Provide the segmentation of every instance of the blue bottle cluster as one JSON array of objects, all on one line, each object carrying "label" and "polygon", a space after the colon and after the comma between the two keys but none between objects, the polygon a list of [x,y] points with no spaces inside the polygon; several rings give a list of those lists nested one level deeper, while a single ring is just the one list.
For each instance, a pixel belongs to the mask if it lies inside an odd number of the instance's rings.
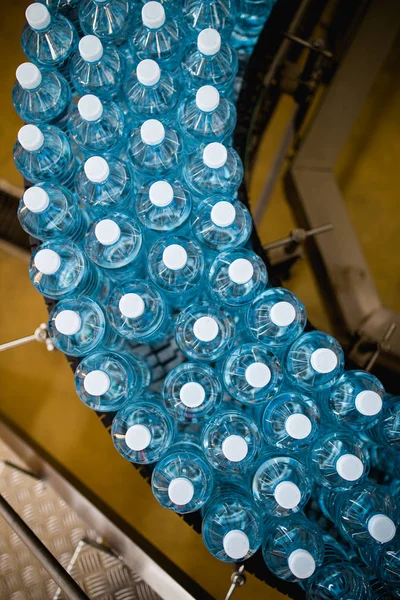
[{"label": "blue bottle cluster", "polygon": [[[251,248],[252,219],[238,192],[243,178],[243,163],[231,143],[236,121],[235,97],[244,65],[276,0],[186,0],[182,3],[121,0],[41,0],[28,7],[21,42],[27,61],[18,67],[12,96],[15,109],[23,120],[14,149],[14,161],[28,184],[17,211],[23,229],[40,242],[31,259],[29,273],[34,288],[53,302],[48,331],[56,348],[76,360],[75,385],[80,400],[91,409],[113,415],[111,434],[116,451],[132,463],[153,466],[152,489],[158,503],[180,514],[202,511],[204,544],[215,557],[225,562],[242,562],[260,549],[267,567],[275,576],[302,585],[308,599],[363,599],[400,595],[400,536],[398,532],[400,476],[400,398],[388,395],[377,377],[359,370],[344,370],[344,355],[339,343],[328,334],[308,330],[305,307],[290,291],[270,285],[265,263]],[[152,358],[156,349],[167,349],[176,345],[186,359],[169,370],[161,382]],[[343,544],[326,535],[308,508],[317,504]]]}]

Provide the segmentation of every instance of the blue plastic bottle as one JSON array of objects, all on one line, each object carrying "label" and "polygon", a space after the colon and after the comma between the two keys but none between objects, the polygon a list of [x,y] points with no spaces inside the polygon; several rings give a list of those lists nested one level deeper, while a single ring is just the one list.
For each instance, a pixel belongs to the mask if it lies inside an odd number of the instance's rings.
[{"label": "blue plastic bottle", "polygon": [[183,171],[186,182],[193,193],[200,198],[207,198],[214,195],[230,198],[234,196],[243,178],[243,165],[236,151],[231,147],[227,147],[219,142],[211,142],[205,146],[201,146],[188,156]]},{"label": "blue plastic bottle", "polygon": [[70,187],[73,183],[73,179],[75,172],[75,162],[71,146],[67,136],[58,128],[48,125],[43,125],[39,128],[35,125],[28,124],[23,126],[18,133],[18,139],[14,147],[13,156],[16,167],[27,180],[33,183],[46,182],[54,184],[60,184]]},{"label": "blue plastic bottle", "polygon": [[59,13],[66,17],[75,24],[75,20],[77,20],[77,10],[78,4],[80,0],[36,0],[36,1],[46,5],[51,13]]},{"label": "blue plastic bottle", "polygon": [[224,562],[240,562],[249,558],[257,551],[261,544],[263,535],[262,518],[253,500],[240,487],[225,485],[217,488],[206,507],[202,527],[203,542],[210,553],[216,558]]},{"label": "blue plastic bottle", "polygon": [[205,456],[213,468],[226,473],[248,473],[253,466],[260,452],[261,440],[259,431],[254,420],[243,412],[237,410],[225,409],[220,411],[207,422],[202,432],[202,445]]},{"label": "blue plastic bottle", "polygon": [[395,396],[393,397],[385,397],[383,407],[382,415],[380,422],[366,432],[366,433],[374,442],[391,448],[397,452],[400,450],[400,396]]},{"label": "blue plastic bottle", "polygon": [[264,561],[271,572],[278,577],[291,582],[308,580],[322,564],[324,555],[324,544],[321,531],[310,521],[302,513],[284,518],[272,518],[267,520],[262,549]]},{"label": "blue plastic bottle", "polygon": [[283,378],[282,369],[279,361],[272,351],[262,344],[245,344],[237,346],[225,359],[222,369],[222,379],[227,392],[234,398],[243,404],[254,406],[258,406],[271,400],[279,392]]},{"label": "blue plastic bottle", "polygon": [[236,15],[236,3],[232,0],[184,0],[183,13],[186,27],[193,37],[197,36],[201,31],[207,28],[212,28],[218,31],[224,38],[228,38],[233,28]]},{"label": "blue plastic bottle", "polygon": [[233,319],[230,313],[222,308],[211,304],[207,301],[202,301],[188,307],[180,313],[175,322],[175,337],[177,344],[184,354],[191,360],[205,362],[212,362],[222,359],[229,351],[233,346],[235,339],[235,327]]},{"label": "blue plastic bottle", "polygon": [[142,464],[156,463],[172,444],[175,436],[175,426],[169,415],[162,406],[161,396],[155,393],[150,393],[143,396],[137,401],[128,404],[118,412],[112,423],[111,435],[115,447],[122,456],[133,463]]},{"label": "blue plastic bottle", "polygon": [[132,10],[130,0],[80,0],[78,10],[79,20],[81,28],[86,35],[92,34],[98,37],[105,43],[123,43],[126,39],[129,28],[131,24]]},{"label": "blue plastic bottle", "polygon": [[65,187],[46,184],[41,184],[31,187],[26,190],[19,204],[18,213],[18,219],[23,229],[33,237],[42,240],[47,240],[59,237],[66,237],[73,241],[78,242],[84,237],[87,227],[86,217],[80,209],[72,193]]},{"label": "blue plastic bottle", "polygon": [[[400,558],[400,531],[388,544],[378,545],[368,551],[362,550],[362,557],[364,561],[377,575],[380,581],[384,583],[387,590],[391,594],[391,598],[400,596],[400,572],[398,567]],[[380,595],[379,600],[383,597]]]},{"label": "blue plastic bottle", "polygon": [[172,331],[172,323],[170,310],[165,300],[155,287],[142,280],[136,280],[120,285],[112,290],[107,307],[107,314],[111,324],[121,337],[139,343],[158,343],[169,337]]},{"label": "blue plastic bottle", "polygon": [[92,218],[97,218],[102,217],[116,210],[125,212],[132,210],[134,193],[134,177],[131,168],[124,162],[115,157],[92,156],[86,160],[83,166],[79,166],[75,182],[75,192]]},{"label": "blue plastic bottle", "polygon": [[141,358],[137,357],[132,354],[111,352],[107,349],[106,351],[92,353],[81,361],[75,372],[75,386],[78,395],[85,405],[97,411],[105,412],[118,411],[125,403],[135,401],[149,386],[151,382],[151,371],[147,363]]},{"label": "blue plastic bottle", "polygon": [[312,580],[307,590],[307,600],[341,600],[347,598],[354,600],[371,600],[371,590],[367,578],[361,569],[355,564],[340,562],[333,562],[320,569]]},{"label": "blue plastic bottle", "polygon": [[205,85],[211,85],[217,88],[220,92],[229,94],[231,92],[234,79],[238,69],[238,60],[236,51],[227,43],[221,43],[221,37],[218,31],[212,28],[208,28],[202,30],[199,34],[197,40],[189,44],[184,53],[182,60],[182,69],[184,81],[188,90],[196,90]]},{"label": "blue plastic bottle", "polygon": [[192,208],[192,202],[191,195],[178,179],[171,179],[170,181],[164,180],[152,181],[145,184],[138,190],[135,199],[135,209],[136,215],[144,229],[144,234],[147,241],[152,241],[158,238],[160,234],[173,233],[187,233],[189,220]]},{"label": "blue plastic bottle", "polygon": [[179,236],[164,236],[152,246],[148,256],[148,271],[151,279],[164,294],[173,307],[185,307],[193,299],[200,296],[202,292],[205,265],[203,253],[198,243],[187,237]]},{"label": "blue plastic bottle", "polygon": [[46,123],[55,125],[63,129],[66,128],[68,115],[71,105],[72,96],[70,86],[64,77],[56,71],[41,71],[37,66],[32,63],[23,63],[16,69],[16,82],[13,88],[12,97],[14,107],[19,116],[27,123],[39,124]]},{"label": "blue plastic bottle", "polygon": [[239,52],[250,54],[256,42],[273,7],[275,0],[240,0],[239,4],[238,13],[232,35],[232,43]]}]

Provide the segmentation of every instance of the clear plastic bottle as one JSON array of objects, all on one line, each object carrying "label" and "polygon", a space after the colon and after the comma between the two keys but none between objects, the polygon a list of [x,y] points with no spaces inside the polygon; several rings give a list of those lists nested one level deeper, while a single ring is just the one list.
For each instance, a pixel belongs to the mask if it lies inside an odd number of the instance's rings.
[{"label": "clear plastic bottle", "polygon": [[188,90],[196,90],[205,85],[211,85],[217,88],[219,92],[229,94],[232,88],[233,82],[238,70],[238,60],[236,51],[227,43],[221,43],[221,37],[218,31],[212,28],[208,28],[202,30],[199,34],[197,40],[189,44],[184,53],[182,60],[182,69],[184,81]]},{"label": "clear plastic bottle", "polygon": [[250,343],[237,346],[225,359],[222,369],[222,379],[227,392],[234,398],[243,404],[257,406],[264,404],[276,396],[281,387],[283,378],[282,369],[279,361],[273,352],[261,343],[255,344]]},{"label": "clear plastic bottle", "polygon": [[116,210],[125,212],[131,210],[133,205],[134,191],[134,177],[131,168],[124,162],[115,157],[92,156],[86,160],[83,166],[79,166],[75,182],[75,192],[92,218],[97,218],[105,216],[111,212]]},{"label": "clear plastic bottle", "polygon": [[367,578],[361,569],[355,564],[340,562],[333,562],[320,569],[312,580],[307,590],[307,600],[341,600],[347,598],[354,600],[371,600],[370,587]]},{"label": "clear plastic bottle", "polygon": [[184,423],[198,423],[206,421],[220,408],[223,396],[223,392],[221,383],[216,373],[209,366],[190,362],[186,362],[177,366],[167,373],[162,386],[162,394],[165,405],[168,411],[175,420]]},{"label": "clear plastic bottle", "polygon": [[225,38],[229,38],[234,25],[236,14],[236,4],[234,0],[184,0],[183,13],[185,20],[185,24],[190,33],[193,37],[198,35],[201,31],[207,28],[212,28],[216,30]]},{"label": "clear plastic bottle", "polygon": [[75,24],[75,20],[77,20],[77,10],[78,4],[80,0],[36,0],[36,2],[40,2],[48,7],[51,13],[55,14],[59,13],[66,17]]},{"label": "clear plastic bottle", "polygon": [[105,351],[92,353],[80,362],[75,372],[75,385],[77,393],[84,404],[90,408],[103,412],[110,412],[119,410],[128,402],[135,401],[149,386],[151,382],[151,371],[145,360],[130,353],[118,353],[107,350]]},{"label": "clear plastic bottle", "polygon": [[92,222],[85,237],[85,251],[88,257],[105,272],[110,279],[118,282],[129,281],[141,276],[144,269],[144,257],[145,253],[142,233],[138,223],[128,215],[120,212],[111,212],[108,218]]},{"label": "clear plastic bottle", "polygon": [[379,422],[365,433],[375,442],[382,445],[390,447],[397,452],[400,450],[400,396],[394,396],[392,397],[385,397],[383,407],[382,416]]},{"label": "clear plastic bottle", "polygon": [[12,97],[14,108],[23,121],[27,123],[40,124],[47,123],[55,125],[63,129],[66,128],[67,120],[71,105],[72,96],[70,87],[67,81],[61,74],[56,71],[41,71],[37,66],[32,63],[27,62],[20,65],[16,71],[16,80],[12,92]]},{"label": "clear plastic bottle", "polygon": [[232,147],[227,147],[219,142],[211,142],[205,146],[201,146],[188,156],[183,171],[186,182],[193,193],[200,198],[207,198],[211,196],[222,196],[232,198],[236,193],[240,185],[243,178],[243,166],[239,156]]},{"label": "clear plastic bottle", "polygon": [[205,266],[203,253],[198,243],[187,237],[179,236],[164,236],[152,246],[148,256],[148,270],[151,280],[160,288],[171,305],[175,307],[185,307],[193,298],[201,296],[203,283]]},{"label": "clear plastic bottle", "polygon": [[184,354],[190,359],[196,361],[212,362],[222,359],[230,350],[233,346],[235,339],[235,327],[233,319],[230,313],[219,307],[211,304],[207,301],[202,301],[188,307],[180,313],[175,322],[175,337],[177,344]]},{"label": "clear plastic bottle", "polygon": [[278,577],[291,582],[308,580],[322,564],[324,556],[324,543],[321,531],[301,513],[284,518],[272,518],[267,521],[262,549],[264,561],[271,572]]},{"label": "clear plastic bottle", "polygon": [[202,433],[202,446],[206,458],[213,468],[226,473],[248,473],[260,453],[261,437],[255,421],[245,413],[238,410],[225,409],[220,411],[206,423]]},{"label": "clear plastic bottle", "polygon": [[82,240],[86,232],[87,226],[86,217],[79,207],[72,193],[65,187],[46,184],[41,184],[31,187],[26,190],[19,204],[18,213],[18,219],[23,229],[33,237],[42,240],[47,240],[59,237],[66,237],[76,242]]},{"label": "clear plastic bottle", "polygon": [[18,133],[18,138],[14,147],[13,156],[16,167],[27,180],[33,183],[45,182],[64,185],[68,187],[72,186],[76,166],[71,146],[66,134],[56,127],[44,124],[40,128],[35,125],[28,124],[23,126]]},{"label": "clear plastic bottle", "polygon": [[91,34],[96,36],[101,39],[104,43],[123,43],[126,39],[129,28],[131,24],[132,12],[133,9],[129,0],[80,0],[79,5],[79,21],[83,32],[87,35]]},{"label": "clear plastic bottle", "polygon": [[120,94],[126,75],[126,63],[125,58],[119,50],[111,45],[103,45],[100,39],[93,35],[87,35],[80,39],[78,48],[78,52],[74,53],[69,63],[69,67],[70,79],[76,91],[81,95],[92,94],[103,100],[113,100]]},{"label": "clear plastic bottle", "polygon": [[112,423],[111,434],[114,445],[118,452],[126,459],[137,464],[149,464],[157,462],[172,444],[176,433],[174,424],[167,412],[163,409],[160,394],[150,393],[143,396],[138,400],[128,404],[118,412]]},{"label": "clear plastic bottle", "polygon": [[[364,561],[377,575],[380,581],[384,584],[387,591],[391,594],[391,598],[395,597],[400,598],[400,572],[398,567],[400,558],[400,531],[392,540],[386,544],[382,545],[377,545],[368,551],[362,551],[362,557]],[[379,600],[384,597],[380,594]]]},{"label": "clear plastic bottle", "polygon": [[155,287],[142,280],[137,279],[131,283],[125,283],[113,289],[110,295],[107,308],[107,314],[111,324],[120,336],[131,341],[142,343],[155,343],[163,341],[171,335],[173,325],[170,310],[165,300]]},{"label": "clear plastic bottle", "polygon": [[232,35],[232,43],[238,50],[249,54],[257,41],[266,21],[269,16],[275,2],[275,0],[240,0],[238,8],[238,13]]}]

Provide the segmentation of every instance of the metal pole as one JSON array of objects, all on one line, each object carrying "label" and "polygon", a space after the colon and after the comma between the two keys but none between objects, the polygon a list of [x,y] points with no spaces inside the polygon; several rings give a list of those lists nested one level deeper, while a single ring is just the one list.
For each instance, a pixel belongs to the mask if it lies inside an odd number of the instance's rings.
[{"label": "metal pole", "polygon": [[88,596],[81,589],[71,576],[61,565],[51,553],[2,496],[0,494],[0,514],[44,567],[51,577],[63,592],[68,600],[89,600]]}]

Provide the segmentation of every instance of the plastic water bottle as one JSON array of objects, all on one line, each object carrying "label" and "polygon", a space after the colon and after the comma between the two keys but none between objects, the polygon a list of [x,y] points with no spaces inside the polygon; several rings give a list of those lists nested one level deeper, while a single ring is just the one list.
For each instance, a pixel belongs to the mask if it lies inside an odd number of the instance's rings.
[{"label": "plastic water bottle", "polygon": [[221,383],[216,373],[207,365],[202,365],[197,363],[187,362],[179,365],[168,372],[163,382],[162,391],[163,400],[166,408],[175,421],[183,423],[198,423],[206,421],[219,410],[223,397],[223,392]]},{"label": "plastic water bottle", "polygon": [[232,35],[232,43],[238,50],[249,54],[257,41],[259,36],[270,13],[274,4],[274,0],[240,0],[237,17]]},{"label": "plastic water bottle", "polygon": [[263,557],[268,569],[275,575],[280,578],[291,582],[308,580],[322,564],[324,555],[324,542],[320,530],[301,513],[285,518],[272,518],[267,521],[262,549]]},{"label": "plastic water bottle", "polygon": [[13,156],[16,167],[27,180],[33,183],[45,182],[65,185],[69,188],[72,184],[75,171],[75,162],[71,146],[67,136],[58,128],[48,125],[43,125],[39,128],[35,125],[28,124],[23,126],[18,133],[18,138],[14,147]]},{"label": "plastic water bottle", "polygon": [[121,340],[108,325],[105,314],[99,304],[88,297],[81,296],[60,300],[50,313],[48,327],[50,337],[55,347],[68,356],[79,357],[84,356],[96,350],[113,348],[118,351],[121,347]]},{"label": "plastic water bottle", "polygon": [[224,562],[240,562],[249,558],[257,551],[262,542],[263,530],[261,516],[254,501],[240,487],[226,485],[216,489],[206,508],[203,520],[202,531],[203,542],[210,553],[216,558]]},{"label": "plastic water bottle", "polygon": [[58,69],[65,74],[68,60],[72,53],[74,52],[78,42],[78,35],[72,23],[61,14],[56,14],[52,15],[44,4],[38,3],[32,3],[26,10],[25,14],[27,22],[24,26],[21,37],[21,43],[24,53],[30,61],[37,65],[46,69]]},{"label": "plastic water bottle", "polygon": [[46,184],[41,184],[27,188],[19,204],[18,213],[18,219],[23,229],[33,237],[42,240],[47,240],[59,237],[66,237],[73,241],[78,242],[84,237],[87,227],[86,219],[71,192],[65,187]]},{"label": "plastic water bottle", "polygon": [[102,100],[107,100],[114,99],[120,94],[122,86],[126,76],[126,63],[125,58],[119,50],[111,45],[104,46],[99,38],[93,35],[86,35],[80,39],[78,50],[71,58],[69,64],[70,79],[75,89],[80,95],[93,94]]},{"label": "plastic water bottle", "polygon": [[365,447],[359,438],[354,433],[340,432],[335,433],[329,432],[318,438],[310,448],[307,458],[309,471],[319,485],[340,490],[345,490],[361,483],[367,477],[369,469],[369,456]]},{"label": "plastic water bottle", "polygon": [[287,373],[292,382],[307,391],[317,392],[325,390],[329,388],[337,382],[343,371],[344,365],[344,358],[343,351],[339,343],[332,337],[324,333],[316,331],[302,335],[292,344],[286,356],[285,362]]},{"label": "plastic water bottle", "polygon": [[353,600],[370,600],[371,596],[371,590],[367,578],[360,567],[355,564],[340,562],[333,562],[335,563],[325,565],[318,571],[308,587],[306,596],[307,600],[322,599],[340,600],[346,598]]},{"label": "plastic water bottle", "polygon": [[205,85],[211,85],[217,88],[220,92],[229,94],[238,69],[238,60],[236,51],[227,43],[221,43],[221,37],[218,31],[212,28],[208,28],[202,30],[199,34],[197,40],[188,45],[184,53],[182,60],[182,73],[185,83],[188,90],[196,90]]},{"label": "plastic water bottle", "polygon": [[99,218],[107,215],[115,210],[125,212],[131,210],[133,204],[134,190],[134,177],[131,168],[124,162],[114,157],[92,156],[86,160],[83,166],[79,166],[76,177],[75,184],[75,192],[92,218]]},{"label": "plastic water bottle", "polygon": [[143,274],[144,252],[145,254],[142,232],[136,221],[126,214],[118,212],[109,213],[109,218],[92,222],[86,235],[85,242],[85,251],[88,257],[104,271],[112,280],[120,282],[133,280]]},{"label": "plastic water bottle", "polygon": [[12,99],[14,108],[23,121],[27,123],[39,124],[46,123],[56,125],[61,128],[65,128],[67,123],[68,114],[70,109],[72,96],[70,86],[64,77],[56,71],[43,71],[43,74],[38,67],[32,63],[27,62],[20,65],[16,71],[16,82],[12,91]]},{"label": "plastic water bottle", "polygon": [[207,198],[214,195],[219,196],[221,195],[230,198],[236,194],[237,190],[240,185],[243,178],[243,166],[239,156],[232,147],[227,147],[219,142],[211,142],[205,146],[201,146],[188,156],[183,171],[185,179],[192,192],[200,198]]},{"label": "plastic water bottle", "polygon": [[170,73],[160,69],[159,65],[153,59],[145,59],[138,63],[135,71],[125,84],[124,88],[125,102],[129,110],[132,114],[132,121],[135,126],[140,126],[145,120],[153,118],[161,120],[164,123],[175,123],[177,114],[176,109],[180,94],[180,90],[176,80],[172,77]]},{"label": "plastic water bottle", "polygon": [[245,413],[238,410],[221,410],[207,422],[202,432],[202,445],[205,456],[213,468],[226,473],[248,473],[260,453],[261,437],[255,421]]},{"label": "plastic water bottle", "polygon": [[75,386],[78,395],[85,405],[97,411],[106,412],[116,411],[122,408],[126,403],[135,401],[143,391],[147,389],[151,382],[151,371],[148,365],[143,359],[130,354],[107,351],[92,353],[81,361],[75,372]]},{"label": "plastic water bottle", "polygon": [[[362,557],[364,561],[377,575],[380,581],[384,584],[387,591],[391,594],[389,598],[399,597],[400,591],[400,575],[398,567],[400,556],[400,533],[398,533],[391,541],[386,544],[377,545],[368,551],[362,551]],[[384,596],[381,593],[379,600]]]},{"label": "plastic water bottle", "polygon": [[164,180],[149,182],[143,185],[138,191],[135,198],[135,211],[137,217],[144,229],[144,235],[148,241],[155,240],[162,233],[180,233],[185,234],[189,228],[188,225],[192,207],[192,202],[191,195],[178,179],[171,179],[170,181]]},{"label": "plastic water bottle", "polygon": [[175,337],[177,344],[184,354],[190,359],[196,361],[212,362],[222,359],[229,351],[233,346],[235,339],[235,327],[233,319],[230,313],[222,308],[211,304],[207,301],[203,301],[188,307],[180,313],[175,322]]},{"label": "plastic water bottle", "polygon": [[78,9],[79,21],[83,32],[87,35],[92,34],[98,37],[105,43],[121,43],[125,41],[131,23],[132,9],[130,0],[80,0]]},{"label": "plastic water bottle", "polygon": [[125,121],[123,113],[119,106],[114,102],[103,103],[98,97],[91,94],[88,94],[80,98],[77,106],[71,113],[68,120],[68,127],[70,138],[85,157],[96,154],[114,155],[119,157],[126,144],[126,136]]},{"label": "plastic water bottle", "polygon": [[297,453],[305,450],[320,434],[320,413],[317,404],[309,397],[304,394],[297,391],[284,391],[268,402],[261,416],[260,423],[260,428],[266,442],[278,448],[289,450]]},{"label": "plastic water bottle", "polygon": [[190,513],[200,509],[209,499],[213,489],[214,477],[212,469],[205,460],[200,447],[192,441],[180,440],[175,443],[157,464],[153,472],[151,482],[153,494],[158,502],[164,507],[181,514]]},{"label": "plastic water bottle", "polygon": [[279,392],[283,378],[282,369],[279,361],[272,351],[262,344],[254,344],[250,343],[238,346],[226,357],[222,369],[222,379],[227,392],[234,398],[243,404],[254,406],[258,406],[271,400]]},{"label": "plastic water bottle", "polygon": [[75,20],[77,20],[77,9],[79,0],[36,0],[46,5],[52,14],[56,14],[59,13],[66,17],[75,24]]},{"label": "plastic water bottle", "polygon": [[196,36],[203,30],[207,28],[212,28],[218,31],[223,37],[228,38],[233,28],[236,15],[236,5],[234,0],[184,0],[183,13],[185,20],[185,24],[191,35]]},{"label": "plastic water bottle", "polygon": [[232,134],[236,124],[236,110],[235,106],[231,101],[224,97],[221,98],[218,89],[210,85],[206,85],[199,88],[195,94],[187,96],[180,104],[178,110],[178,119],[179,125],[185,140],[186,148],[192,150],[202,143],[220,142],[230,144]]},{"label": "plastic water bottle", "polygon": [[157,462],[172,444],[175,436],[175,426],[167,412],[163,409],[160,394],[150,393],[143,396],[138,400],[128,404],[118,412],[112,423],[111,434],[114,445],[118,452],[126,459],[137,464],[148,464]]},{"label": "plastic water bottle", "polygon": [[131,282],[120,285],[112,290],[108,301],[107,314],[111,324],[121,337],[139,343],[158,343],[169,337],[173,326],[170,310],[165,300],[155,287],[142,280],[137,279]]},{"label": "plastic water bottle", "polygon": [[164,236],[152,246],[148,256],[148,271],[151,279],[164,294],[168,301],[175,307],[187,306],[188,302],[201,295],[203,291],[202,287],[204,276],[205,263],[203,253],[198,243],[187,237],[179,236]]},{"label": "plastic water bottle", "polygon": [[372,428],[365,433],[375,442],[389,447],[398,452],[400,448],[400,396],[390,397],[386,396],[384,402],[381,420]]},{"label": "plastic water bottle", "polygon": [[252,480],[252,492],[261,512],[266,515],[276,517],[286,517],[303,509],[310,498],[312,489],[312,481],[308,475],[305,465],[299,460],[293,456],[280,454],[276,451],[268,453],[261,458]]}]

